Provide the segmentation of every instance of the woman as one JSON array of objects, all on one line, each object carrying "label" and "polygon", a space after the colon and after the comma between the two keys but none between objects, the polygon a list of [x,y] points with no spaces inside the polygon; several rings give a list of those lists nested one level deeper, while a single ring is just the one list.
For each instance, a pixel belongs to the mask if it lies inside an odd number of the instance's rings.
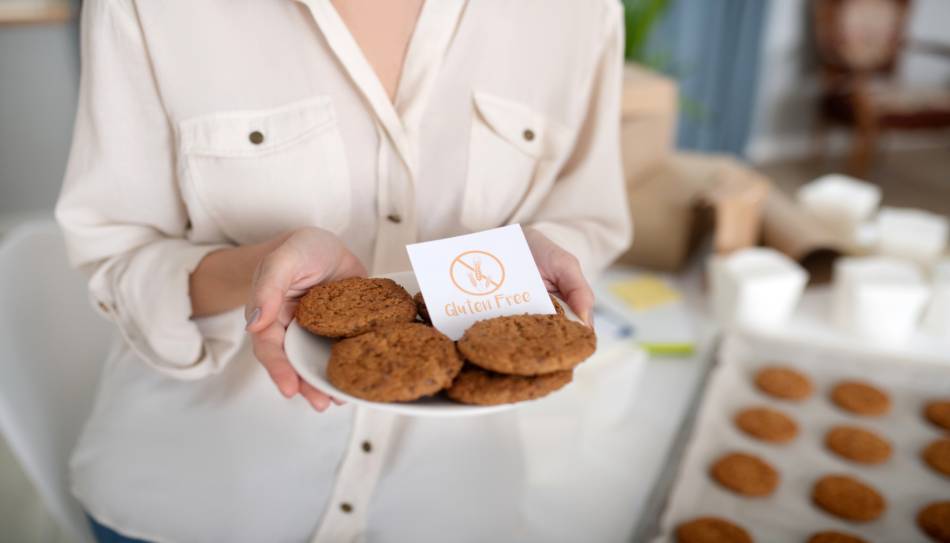
[{"label": "woman", "polygon": [[[141,1],[89,0],[83,12],[81,93],[72,155],[57,210],[73,262],[90,274],[90,292],[101,313],[115,323],[123,338],[106,364],[95,407],[71,462],[73,488],[99,533],[155,541],[349,541],[361,535],[372,541],[442,541],[449,532],[464,540],[530,539],[519,516],[520,446],[512,415],[448,421],[398,418],[348,405],[328,409],[333,401],[298,378],[283,353],[283,337],[297,297],[313,284],[353,275],[409,270],[405,244],[520,222],[548,287],[590,322],[593,297],[582,270],[594,274],[626,246],[630,234],[617,146],[622,43],[621,8],[611,0],[395,0]],[[473,511],[490,520],[472,522]]]}]

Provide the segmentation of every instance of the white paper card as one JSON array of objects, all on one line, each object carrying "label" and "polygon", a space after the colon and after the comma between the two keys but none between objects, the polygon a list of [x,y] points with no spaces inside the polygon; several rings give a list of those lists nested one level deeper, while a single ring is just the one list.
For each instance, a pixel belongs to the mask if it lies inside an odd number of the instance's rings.
[{"label": "white paper card", "polygon": [[407,252],[434,326],[453,340],[459,339],[467,328],[476,321],[499,316],[531,313],[552,315],[555,311],[519,224],[503,227],[450,238],[408,245]]}]

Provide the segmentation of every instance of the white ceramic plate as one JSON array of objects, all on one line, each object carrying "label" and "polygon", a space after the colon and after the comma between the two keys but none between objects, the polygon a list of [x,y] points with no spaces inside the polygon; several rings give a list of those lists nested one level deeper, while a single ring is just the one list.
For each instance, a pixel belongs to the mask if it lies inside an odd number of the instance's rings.
[{"label": "white ceramic plate", "polygon": [[[482,415],[511,409],[530,402],[523,402],[490,406],[480,406],[459,404],[448,399],[441,394],[412,402],[398,403],[374,402],[354,397],[334,387],[327,378],[326,371],[333,340],[317,336],[305,330],[293,321],[288,328],[285,340],[285,350],[289,360],[299,375],[312,386],[338,399],[357,404],[405,415],[447,417]],[[406,289],[410,294],[414,294],[420,290],[412,272],[401,272],[380,276],[392,279]],[[562,303],[567,315],[574,320],[579,320],[567,307],[566,303]]]}]

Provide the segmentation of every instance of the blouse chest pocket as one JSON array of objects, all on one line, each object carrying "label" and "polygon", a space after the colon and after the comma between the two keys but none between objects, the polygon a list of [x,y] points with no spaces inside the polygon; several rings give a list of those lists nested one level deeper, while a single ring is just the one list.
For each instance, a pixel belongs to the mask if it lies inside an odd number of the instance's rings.
[{"label": "blouse chest pocket", "polygon": [[536,180],[552,175],[551,168],[569,144],[569,129],[522,104],[490,94],[475,92],[474,97],[474,108],[470,137],[467,173],[461,220],[466,227],[473,230],[481,230],[505,224],[520,205]]},{"label": "blouse chest pocket", "polygon": [[227,237],[241,244],[264,240],[297,227],[316,226],[338,233],[348,225],[350,210],[350,189],[347,163],[331,100],[327,97],[316,97],[272,109],[223,113],[185,120],[179,126],[182,175],[184,187]]}]

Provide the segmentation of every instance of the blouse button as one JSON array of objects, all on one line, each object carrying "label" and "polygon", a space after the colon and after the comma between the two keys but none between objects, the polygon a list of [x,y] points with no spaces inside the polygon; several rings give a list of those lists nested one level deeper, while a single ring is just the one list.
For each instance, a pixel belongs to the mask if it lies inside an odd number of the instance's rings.
[{"label": "blouse button", "polygon": [[392,213],[394,214],[390,214],[385,218],[391,222],[395,224],[397,224],[401,223],[402,219],[400,215],[398,214]]},{"label": "blouse button", "polygon": [[525,129],[523,133],[523,138],[527,141],[529,142],[534,140],[535,136],[535,134],[533,130],[529,129]]},{"label": "blouse button", "polygon": [[98,306],[103,312],[108,313],[109,313],[110,309],[106,303],[102,302],[98,302]]},{"label": "blouse button", "polygon": [[340,504],[340,508],[342,512],[347,513],[347,514],[352,512],[353,511],[353,507],[350,503],[344,502]]},{"label": "blouse button", "polygon": [[362,444],[362,450],[366,453],[370,453],[372,450],[372,444],[368,441],[364,441]]},{"label": "blouse button", "polygon": [[261,144],[264,140],[264,135],[259,131],[254,131],[249,134],[249,139],[251,143],[256,145]]}]

